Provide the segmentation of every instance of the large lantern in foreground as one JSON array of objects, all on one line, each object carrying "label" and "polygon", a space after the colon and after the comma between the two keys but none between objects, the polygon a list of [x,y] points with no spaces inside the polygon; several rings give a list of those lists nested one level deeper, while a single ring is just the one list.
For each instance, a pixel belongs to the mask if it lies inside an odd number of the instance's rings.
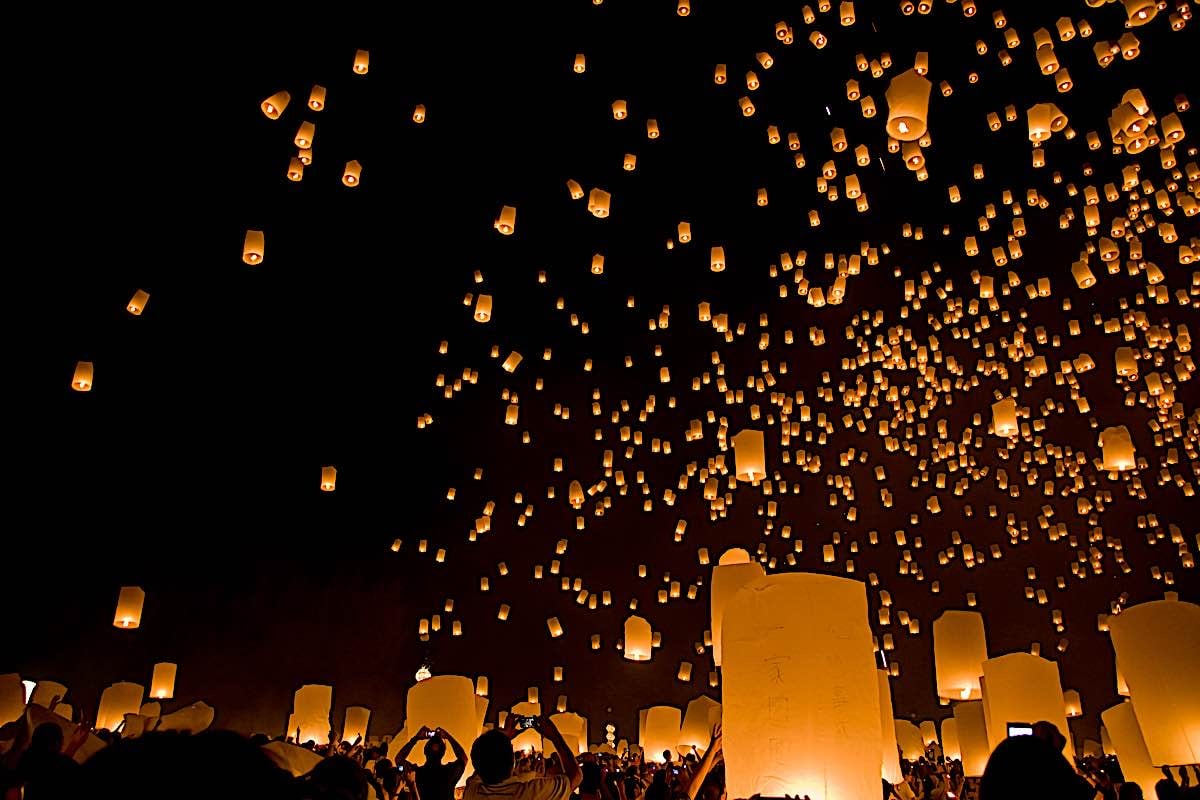
[{"label": "large lantern in foreground", "polygon": [[893,76],[886,91],[886,98],[888,106],[887,133],[893,138],[899,141],[916,141],[926,134],[927,128],[929,100],[932,84],[914,69]]},{"label": "large lantern in foreground", "polygon": [[653,633],[649,621],[639,616],[634,615],[625,620],[624,627],[624,658],[633,661],[647,661],[651,659]]},{"label": "large lantern in foreground", "polygon": [[723,744],[729,797],[808,795],[815,800],[834,800],[877,796],[880,787],[881,727],[878,686],[863,582],[812,573],[789,573],[760,578],[745,585],[734,595],[725,611],[723,631]]},{"label": "large lantern in foreground", "polygon": [[933,622],[934,663],[938,697],[951,701],[974,700],[981,698],[979,678],[982,672],[982,664],[987,658],[986,636],[982,615],[976,612],[952,610],[945,612]]},{"label": "large lantern in foreground", "polygon": [[643,749],[645,761],[663,762],[665,752],[675,752],[679,740],[682,714],[678,708],[671,706],[653,706],[646,710],[644,735],[640,743]]},{"label": "large lantern in foreground", "polygon": [[1018,652],[983,661],[983,700],[985,704],[989,744],[993,751],[1007,736],[1007,724],[1015,722],[1033,723],[1042,720],[1052,722],[1067,739],[1064,756],[1074,753],[1070,730],[1067,724],[1057,663],[1028,653]]},{"label": "large lantern in foreground", "polygon": [[765,572],[762,566],[756,562],[752,562],[747,551],[740,548],[732,548],[724,553],[712,573],[710,595],[710,628],[712,636],[713,656],[715,666],[722,666],[722,641],[723,619],[726,606],[738,589],[751,581],[764,576]]}]

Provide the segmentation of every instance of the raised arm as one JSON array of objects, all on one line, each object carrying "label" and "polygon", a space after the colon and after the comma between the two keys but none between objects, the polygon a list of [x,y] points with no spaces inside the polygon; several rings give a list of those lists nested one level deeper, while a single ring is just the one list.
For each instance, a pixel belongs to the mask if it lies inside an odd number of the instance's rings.
[{"label": "raised arm", "polygon": [[721,727],[718,723],[714,727],[711,740],[703,758],[690,780],[687,791],[689,800],[695,800],[707,776],[716,762],[721,750]]},{"label": "raised arm", "polygon": [[568,746],[552,720],[545,716],[538,716],[537,721],[537,729],[544,737],[550,740],[559,756],[564,776],[569,780],[572,792],[578,788],[582,780],[582,772],[576,760],[575,755]]},{"label": "raised arm", "polygon": [[417,742],[428,738],[429,730],[427,726],[422,726],[413,736],[409,741],[402,746],[396,755],[396,759],[397,766],[403,762],[407,762],[408,756],[417,743]]}]

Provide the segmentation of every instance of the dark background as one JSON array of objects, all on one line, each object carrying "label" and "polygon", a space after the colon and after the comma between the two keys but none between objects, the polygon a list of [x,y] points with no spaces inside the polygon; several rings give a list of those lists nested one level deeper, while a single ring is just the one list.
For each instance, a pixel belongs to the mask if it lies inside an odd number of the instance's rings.
[{"label": "dark background", "polygon": [[[1139,31],[1143,56],[1099,70],[1087,39],[1055,44],[1077,87],[1061,96],[1033,62],[1032,29],[1084,11],[1100,37],[1122,33],[1122,7],[1006,8],[1023,41],[1004,70],[988,2],[973,20],[941,2],[930,16],[903,17],[892,3],[860,3],[853,29],[817,15],[831,45],[815,51],[796,4],[695,2],[692,17],[679,19],[671,2],[402,5],[382,16],[296,9],[260,17],[212,12],[181,22],[108,14],[33,24],[11,125],[22,144],[10,153],[20,209],[13,214],[30,321],[10,345],[23,371],[8,429],[11,476],[3,569],[9,603],[0,670],[66,682],[75,705],[91,716],[102,687],[121,679],[148,683],[154,661],[178,661],[177,704],[206,699],[226,727],[279,733],[300,683],[333,683],[337,728],[345,705],[371,705],[373,735],[397,730],[416,667],[490,677],[494,715],[540,685],[546,707],[562,692],[599,734],[607,720],[634,739],[637,708],[706,691],[710,657],[693,651],[708,623],[708,595],[657,605],[660,578],[708,582],[695,550],[764,544],[780,561],[792,544],[762,533],[757,490],[742,485],[727,519],[711,525],[695,477],[672,509],[661,500],[687,462],[717,454],[711,424],[702,443],[683,442],[687,421],[712,409],[736,431],[750,424],[748,407],[691,386],[718,349],[736,387],[768,357],[782,392],[800,390],[839,427],[821,453],[820,475],[781,464],[776,429],[767,430],[769,465],[804,491],[779,499],[780,517],[806,543],[798,568],[825,571],[819,552],[835,531],[859,544],[856,578],[875,570],[896,604],[922,620],[919,637],[895,632],[902,677],[892,681],[896,716],[939,719],[932,672],[932,619],[976,591],[994,655],[1039,643],[1086,705],[1075,734],[1097,737],[1099,711],[1117,701],[1110,646],[1094,621],[1124,591],[1133,603],[1162,596],[1150,567],[1172,570],[1184,599],[1200,597],[1194,572],[1183,570],[1169,536],[1150,546],[1136,516],[1153,512],[1194,540],[1193,501],[1155,479],[1159,461],[1144,406],[1125,408],[1111,366],[1117,340],[1090,324],[1143,284],[1123,272],[1078,292],[1068,270],[1085,241],[1080,197],[1071,230],[1057,230],[1068,183],[1109,182],[1132,159],[1160,186],[1157,150],[1137,159],[1086,150],[1084,132],[1099,129],[1125,89],[1139,85],[1161,118],[1178,92],[1200,95],[1186,62],[1195,32],[1171,33],[1164,15]],[[966,301],[977,295],[969,270],[1002,276],[985,256],[1009,228],[998,191],[1030,186],[1052,198],[1050,210],[1026,209],[1025,258],[1011,265],[1026,282],[1050,276],[1054,297],[1028,303],[1020,286],[1002,305],[1063,336],[1062,348],[1037,347],[1052,365],[1086,350],[1098,368],[1079,378],[1100,427],[1126,423],[1145,458],[1146,503],[1099,475],[1114,499],[1100,519],[1106,535],[1121,538],[1132,572],[1123,576],[1106,550],[1104,574],[1079,581],[1069,571],[1076,549],[1037,530],[1038,507],[1049,502],[1086,548],[1087,525],[1069,497],[1044,498],[1017,472],[1026,441],[1004,462],[986,428],[996,375],[927,419],[948,416],[952,440],[982,412],[984,446],[972,456],[993,471],[962,499],[942,490],[943,515],[923,513],[930,487],[908,488],[917,462],[841,425],[842,405],[814,402],[822,371],[853,384],[839,362],[854,351],[842,331],[859,310],[886,310],[885,328],[901,323],[902,282],[937,263]],[[853,70],[857,51],[893,54],[895,73],[929,50],[932,80],[930,181],[919,184],[885,148],[886,82]],[[845,304],[815,310],[767,276],[780,251],[807,249],[812,285],[829,284],[821,253],[855,253],[862,239],[894,249],[852,281]],[[613,448],[629,482],[644,469],[655,510],[643,514],[636,485],[579,533],[565,499],[569,480],[599,481],[602,450]],[[858,173],[872,205],[867,215],[813,192],[834,124],[871,149],[869,168],[838,156],[839,175]],[[1070,408],[1049,418],[1044,440],[1099,456],[1095,430],[1048,375],[1019,397],[1034,413],[1047,395]],[[1041,100],[1059,103],[1079,136],[1047,144],[1047,168],[1031,170],[1023,109]],[[613,649],[632,596],[664,639],[652,662],[633,665]],[[552,579],[531,580],[561,537],[571,541],[561,573],[614,596],[613,606],[588,612]],[[935,558],[956,530],[980,552],[999,542],[1006,556],[971,570]],[[298,185],[284,178],[298,124],[316,122],[315,161]],[[121,632],[110,625],[119,586],[146,588],[142,628]],[[567,197],[566,178],[613,192],[612,217],[598,221]],[[627,463],[608,413],[624,398],[647,441]],[[923,539],[923,581],[897,575],[896,528]],[[1152,230],[1141,238],[1174,292],[1191,278]],[[827,505],[827,474],[854,476],[858,522]],[[748,328],[731,346],[695,317],[700,299]],[[962,256],[962,240],[988,201],[1000,208],[975,260]],[[799,133],[809,165],[797,171],[785,144],[767,145],[769,123]],[[239,259],[246,228],[266,230],[266,262],[251,269]],[[933,296],[904,321],[923,344],[942,305]],[[844,95],[848,77],[876,98],[880,116],[866,121]],[[982,354],[944,329],[937,338],[970,374]],[[484,290],[496,298],[492,322],[475,324],[461,297]],[[480,376],[448,402],[433,382],[467,367]],[[77,359],[96,362],[95,390],[81,395],[67,386]],[[763,80],[751,119],[737,111],[747,68]],[[418,642],[416,622],[456,601],[431,643]],[[285,87],[293,100],[278,122],[261,115],[259,101]],[[472,545],[466,535],[488,499],[497,502],[491,532]],[[1145,306],[1151,318],[1198,325],[1195,308]],[[518,207],[516,235],[502,238],[490,226],[503,204]],[[1003,527],[1008,511],[1031,525],[1030,540],[1012,548]],[[1049,605],[1024,600],[1025,568],[1036,565]],[[983,117],[1011,102],[1022,116],[993,135]],[[883,510],[871,470],[885,464],[896,506]],[[488,356],[491,345],[526,356],[514,376]],[[838,470],[836,454],[850,445],[870,452],[869,463]],[[504,387],[520,393],[520,426],[504,426]],[[361,187],[343,188],[339,171],[349,158],[364,164]],[[1070,647],[1059,655],[1050,610],[1064,610]],[[994,489],[999,466],[1024,488],[1017,500]],[[664,250],[680,219],[692,222],[693,243]],[[312,82],[328,87],[326,111],[304,111]],[[798,42],[787,48],[773,38],[777,19],[792,22]],[[152,293],[140,319],[123,310],[136,288]],[[771,349],[757,350],[758,313],[770,313]],[[730,269],[711,274],[707,248],[723,244]],[[339,467],[336,493],[317,490],[323,464]],[[527,526],[517,528],[516,490],[537,510]],[[355,48],[371,50],[370,75],[351,73]],[[683,658],[696,662],[691,686],[674,680]],[[671,439],[673,455],[650,455],[652,436]],[[901,238],[902,222],[924,225],[924,241]],[[631,119],[614,122],[609,104],[626,98]],[[1191,413],[1196,389],[1185,382],[1175,396]],[[635,416],[652,393],[658,410],[641,426]],[[544,620],[557,615],[567,635],[551,641]],[[591,253],[606,254],[605,275],[588,274]],[[807,345],[811,325],[825,329],[825,347]],[[594,422],[589,405],[598,386],[605,416]],[[712,83],[715,63],[729,64],[727,86]],[[916,384],[912,371],[885,373],[894,384]],[[570,71],[575,52],[587,53],[587,74]],[[663,137],[647,140],[645,118],[657,118]],[[1067,318],[1081,319],[1084,336],[1066,337]],[[647,330],[669,303],[669,329]],[[770,71],[752,61],[759,49],[775,56]],[[621,171],[623,153],[638,153],[636,172]],[[1012,334],[993,314],[992,342]],[[679,518],[689,522],[684,543],[671,541]],[[949,183],[963,189],[962,204],[946,203]],[[427,123],[412,124],[414,104],[427,105]],[[987,180],[970,181],[971,163],[985,164]],[[572,311],[591,326],[587,336],[567,321]],[[769,207],[754,206],[758,186],[770,190]],[[555,402],[571,407],[568,423],[551,414]],[[550,683],[553,665],[567,668],[562,687]],[[808,227],[807,209],[820,208],[823,226]],[[495,620],[500,602],[514,607],[508,623]],[[450,638],[450,619],[462,619],[466,635]],[[1174,215],[1184,241],[1197,227]],[[670,365],[672,384],[658,384],[659,365]]]}]

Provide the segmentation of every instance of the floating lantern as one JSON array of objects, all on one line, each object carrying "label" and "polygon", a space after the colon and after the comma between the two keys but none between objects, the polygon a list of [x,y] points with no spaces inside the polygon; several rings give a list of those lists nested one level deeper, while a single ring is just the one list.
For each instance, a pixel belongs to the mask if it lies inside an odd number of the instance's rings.
[{"label": "floating lantern", "polygon": [[120,590],[113,623],[114,627],[126,629],[135,629],[139,627],[145,598],[145,590],[135,586],[123,586]]},{"label": "floating lantern", "polygon": [[949,610],[933,621],[934,664],[938,697],[953,701],[974,700],[981,698],[979,677],[982,672],[982,664],[987,658],[986,636],[982,615],[976,612]]},{"label": "floating lantern", "polygon": [[264,114],[270,119],[274,120],[278,119],[290,102],[291,96],[287,91],[280,91],[263,100],[260,107]]},{"label": "floating lantern", "polygon": [[337,469],[333,466],[323,466],[321,472],[320,490],[324,492],[332,492],[336,489]]},{"label": "floating lantern", "polygon": [[503,206],[497,218],[494,223],[494,228],[503,235],[511,235],[515,230],[516,208],[511,206]]},{"label": "floating lantern", "polygon": [[363,75],[367,74],[369,69],[369,51],[360,49],[356,51],[353,64],[353,70],[356,74]]},{"label": "floating lantern", "polygon": [[759,563],[751,561],[749,553],[742,548],[734,548],[725,552],[720,558],[717,566],[713,569],[710,592],[710,629],[712,633],[714,665],[719,667],[722,663],[722,644],[723,618],[727,604],[742,586],[758,578],[765,576],[765,571]]},{"label": "floating lantern", "polygon": [[356,186],[360,183],[362,167],[360,163],[356,160],[352,160],[347,162],[344,169],[342,179],[343,184],[351,187]]},{"label": "floating lantern", "polygon": [[177,665],[169,662],[161,662],[155,664],[153,669],[150,692],[152,698],[159,700],[173,698],[177,669]]},{"label": "floating lantern", "polygon": [[324,110],[326,98],[326,88],[320,85],[314,84],[311,89],[309,99],[307,104],[309,109],[316,111]]},{"label": "floating lantern", "polygon": [[92,388],[94,380],[94,367],[93,362],[85,361],[78,361],[74,371],[71,383],[71,388],[77,391],[84,392],[90,392]]},{"label": "floating lantern", "polygon": [[899,74],[892,78],[886,91],[886,97],[888,105],[888,117],[886,128],[889,135],[902,142],[910,142],[921,138],[927,130],[928,106],[932,83],[914,69]]},{"label": "floating lantern", "polygon": [[144,686],[129,682],[119,682],[106,687],[102,692],[94,726],[96,730],[105,730],[114,731],[124,721],[127,714],[137,715],[141,708],[144,695]]},{"label": "floating lantern", "polygon": [[994,750],[1008,735],[1006,723],[1046,721],[1053,723],[1067,738],[1064,755],[1074,753],[1066,718],[1057,663],[1030,654],[1018,652],[986,660],[982,664],[983,690],[983,701],[985,705],[989,746]]},{"label": "floating lantern", "polygon": [[263,231],[257,230],[247,230],[245,236],[243,248],[243,261],[248,264],[255,265],[261,263],[264,257],[265,243],[264,235]]}]

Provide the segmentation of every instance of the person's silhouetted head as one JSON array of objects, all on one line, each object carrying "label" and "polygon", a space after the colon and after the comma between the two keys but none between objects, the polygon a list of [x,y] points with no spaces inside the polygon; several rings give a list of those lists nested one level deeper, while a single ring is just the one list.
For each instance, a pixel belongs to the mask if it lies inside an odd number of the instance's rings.
[{"label": "person's silhouetted head", "polygon": [[1061,752],[1065,747],[1067,743],[1066,738],[1053,723],[1043,720],[1035,723],[1032,727],[1033,736],[1042,739],[1053,746],[1057,751]]},{"label": "person's silhouetted head", "polygon": [[31,737],[29,749],[34,752],[41,753],[61,753],[63,746],[64,738],[62,729],[58,724],[51,722],[46,722],[37,726]]},{"label": "person's silhouetted head", "polygon": [[1121,787],[1118,793],[1118,800],[1144,800],[1144,794],[1142,789],[1137,783],[1131,782],[1125,782]]},{"label": "person's silhouetted head", "polygon": [[441,764],[446,751],[446,745],[440,735],[431,737],[424,745],[424,753],[426,760],[426,764],[433,765],[437,765]]},{"label": "person's silhouetted head", "polygon": [[322,759],[303,779],[303,787],[302,796],[306,798],[312,797],[316,800],[368,800],[368,784],[365,771],[351,759],[345,756],[338,755]]},{"label": "person's silhouetted head", "polygon": [[1045,739],[1035,735],[1009,737],[999,744],[989,757],[980,785],[979,800],[1008,800],[1019,797],[1025,800],[1090,800],[1093,793],[1081,794],[1085,782],[1076,774],[1059,749]]},{"label": "person's silhouetted head", "polygon": [[485,785],[495,785],[511,777],[514,764],[514,753],[511,741],[505,733],[499,730],[491,730],[485,732],[476,739],[471,748],[471,760],[480,779]]}]

